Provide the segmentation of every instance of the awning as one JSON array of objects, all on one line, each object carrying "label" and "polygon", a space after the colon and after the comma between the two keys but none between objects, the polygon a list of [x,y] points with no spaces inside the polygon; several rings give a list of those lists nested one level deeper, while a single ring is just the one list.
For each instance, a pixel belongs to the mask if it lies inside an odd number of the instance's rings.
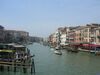
[{"label": "awning", "polygon": [[14,50],[0,50],[0,52],[6,52],[10,53],[16,51]]}]

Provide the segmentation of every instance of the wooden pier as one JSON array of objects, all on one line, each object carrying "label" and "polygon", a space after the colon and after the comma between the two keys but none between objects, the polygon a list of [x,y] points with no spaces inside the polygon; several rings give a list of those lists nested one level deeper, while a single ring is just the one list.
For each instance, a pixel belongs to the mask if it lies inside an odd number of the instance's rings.
[{"label": "wooden pier", "polygon": [[[25,62],[25,64],[23,60],[23,62],[18,62],[12,61],[14,62],[8,62],[0,61],[0,71],[4,71],[6,67],[7,71],[10,71],[17,72],[17,68],[21,73],[21,71],[25,73],[29,72],[30,70],[30,73],[34,73],[35,75],[35,67],[34,58],[33,60],[32,58],[31,63],[26,62],[28,63]],[[28,70],[28,71],[27,72],[27,70]]]},{"label": "wooden pier", "polygon": [[17,70],[19,70],[25,73],[29,72],[30,70],[30,73],[34,73],[35,75],[35,68],[34,57],[33,59],[34,55],[31,55],[30,50],[24,46],[23,45],[13,44],[1,44],[0,47],[0,71],[4,71],[6,67],[7,71],[10,71],[17,72]]}]

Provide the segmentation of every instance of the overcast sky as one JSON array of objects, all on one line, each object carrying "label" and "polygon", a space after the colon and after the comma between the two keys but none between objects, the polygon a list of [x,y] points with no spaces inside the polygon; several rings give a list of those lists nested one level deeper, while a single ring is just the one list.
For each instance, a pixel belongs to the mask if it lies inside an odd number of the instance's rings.
[{"label": "overcast sky", "polygon": [[58,27],[66,26],[83,25],[89,23],[100,23],[100,0],[0,0],[0,24],[3,25],[6,29],[10,29],[23,30],[27,31],[31,34],[29,35],[37,36],[41,36],[46,37],[51,33],[55,31]]}]

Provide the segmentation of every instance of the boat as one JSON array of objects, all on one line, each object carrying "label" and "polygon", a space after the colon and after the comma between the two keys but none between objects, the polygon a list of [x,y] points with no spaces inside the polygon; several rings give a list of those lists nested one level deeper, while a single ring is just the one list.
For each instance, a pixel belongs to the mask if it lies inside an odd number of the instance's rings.
[{"label": "boat", "polygon": [[96,44],[82,44],[81,43],[80,48],[88,50],[95,50],[95,48],[100,47],[100,45]]},{"label": "boat", "polygon": [[70,43],[66,48],[68,52],[72,52],[77,53],[79,52],[78,48],[79,44],[75,43]]},{"label": "boat", "polygon": [[55,50],[54,53],[58,55],[62,55],[62,54],[61,50]]},{"label": "boat", "polygon": [[90,53],[92,53],[96,55],[100,55],[100,51],[90,50]]},{"label": "boat", "polygon": [[57,50],[59,50],[59,46],[58,46],[54,48]]},{"label": "boat", "polygon": [[100,55],[100,51],[95,51],[95,55]]},{"label": "boat", "polygon": [[95,53],[97,51],[93,50],[90,50],[90,53]]},{"label": "boat", "polygon": [[81,44],[80,49],[83,49],[83,51],[86,51],[96,55],[100,55],[100,45],[96,44]]},{"label": "boat", "polygon": [[78,53],[79,51],[80,50],[71,49],[66,50],[69,52]]},{"label": "boat", "polygon": [[90,50],[90,53],[94,53],[96,55],[100,55],[100,47],[99,46],[95,46],[95,49],[94,50]]}]

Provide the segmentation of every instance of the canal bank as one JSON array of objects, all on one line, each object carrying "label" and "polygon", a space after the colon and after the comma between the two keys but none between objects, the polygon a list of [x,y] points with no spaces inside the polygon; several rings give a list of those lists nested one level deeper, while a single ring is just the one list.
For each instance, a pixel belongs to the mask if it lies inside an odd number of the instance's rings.
[{"label": "canal bank", "polygon": [[[100,56],[95,56],[95,55],[84,52],[74,53],[69,52],[65,51],[62,51],[63,54],[61,56],[54,54],[54,51],[49,48],[50,47],[45,46],[35,43],[33,45],[29,45],[28,47],[31,51],[32,54],[35,54],[34,61],[35,59],[36,74],[34,75],[100,75]],[[5,72],[0,72],[0,75],[32,75],[29,73],[16,72],[16,73],[4,71]]]}]

